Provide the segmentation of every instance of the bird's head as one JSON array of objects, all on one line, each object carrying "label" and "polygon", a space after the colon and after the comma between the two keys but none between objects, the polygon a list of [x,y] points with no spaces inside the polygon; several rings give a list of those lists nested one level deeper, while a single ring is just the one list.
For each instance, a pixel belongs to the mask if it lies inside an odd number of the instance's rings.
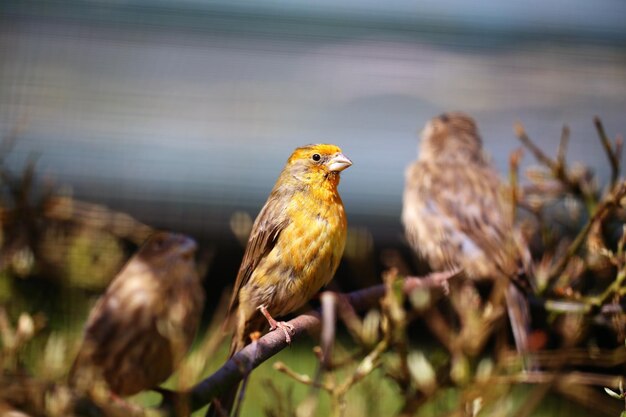
[{"label": "bird's head", "polygon": [[329,181],[333,184],[337,184],[339,180],[339,176],[340,172],[352,165],[351,160],[346,157],[338,146],[330,144],[314,144],[297,148],[290,157],[283,172],[283,173],[304,183],[312,183]]},{"label": "bird's head", "polygon": [[451,112],[432,118],[425,126],[421,134],[422,137],[419,150],[419,160],[444,160],[471,161],[478,162],[483,161],[482,145],[482,141],[475,122],[470,116],[460,112]]},{"label": "bird's head", "polygon": [[167,264],[178,263],[193,263],[197,245],[193,239],[185,235],[161,231],[157,231],[150,236],[140,249],[137,255],[142,261],[154,267],[162,267]]}]

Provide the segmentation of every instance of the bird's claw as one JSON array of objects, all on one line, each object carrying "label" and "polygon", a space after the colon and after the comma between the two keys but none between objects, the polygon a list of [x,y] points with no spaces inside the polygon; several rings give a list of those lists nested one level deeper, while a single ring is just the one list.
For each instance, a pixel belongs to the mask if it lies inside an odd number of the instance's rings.
[{"label": "bird's claw", "polygon": [[290,346],[291,342],[291,338],[290,333],[294,333],[294,326],[291,324],[287,322],[282,321],[278,321],[273,323],[270,327],[270,331],[273,331],[277,329],[281,329],[283,332],[285,336],[286,341]]},{"label": "bird's claw", "polygon": [[294,326],[286,322],[282,321],[276,321],[271,315],[265,306],[261,304],[258,308],[263,315],[264,315],[268,322],[270,326],[270,332],[278,328],[282,330],[285,335],[286,341],[289,344],[291,344],[291,338],[290,333],[294,331]]}]

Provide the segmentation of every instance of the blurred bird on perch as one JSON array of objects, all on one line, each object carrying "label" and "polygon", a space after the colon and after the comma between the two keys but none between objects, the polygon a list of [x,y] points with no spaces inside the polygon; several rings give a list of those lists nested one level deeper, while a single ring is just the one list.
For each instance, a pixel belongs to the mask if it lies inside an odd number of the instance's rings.
[{"label": "blurred bird on perch", "polygon": [[503,185],[496,170],[491,166],[483,153],[482,142],[476,124],[472,118],[462,113],[447,113],[430,120],[423,129],[418,159],[406,169],[402,216],[406,237],[411,247],[435,270],[462,268],[470,279],[495,279],[495,288],[506,288],[507,305],[518,350],[526,351],[529,315],[526,301],[518,288],[528,292],[531,287],[526,275],[530,259],[528,249],[515,235],[509,200],[505,198]]},{"label": "blurred bird on perch", "polygon": [[[289,343],[291,327],[286,323],[276,321],[272,316],[284,316],[300,308],[331,280],[339,264],[346,243],[347,223],[343,204],[337,189],[341,172],[353,164],[338,147],[330,144],[315,144],[297,148],[290,157],[253,225],[235,284],[228,314],[234,315],[235,329],[230,348],[231,357],[248,343],[251,333],[264,330],[268,322],[271,330],[281,329]],[[221,406],[227,410],[231,407],[237,387],[220,399]]]},{"label": "blurred bird on perch", "polygon": [[197,246],[194,240],[184,235],[157,231],[149,238],[115,278],[91,311],[86,325],[82,345],[70,373],[70,383],[81,389],[87,389],[95,383],[104,379],[112,393],[121,396],[129,396],[146,389],[155,388],[173,373],[193,341],[199,322],[204,302],[204,294],[200,278],[195,267],[194,256]]}]

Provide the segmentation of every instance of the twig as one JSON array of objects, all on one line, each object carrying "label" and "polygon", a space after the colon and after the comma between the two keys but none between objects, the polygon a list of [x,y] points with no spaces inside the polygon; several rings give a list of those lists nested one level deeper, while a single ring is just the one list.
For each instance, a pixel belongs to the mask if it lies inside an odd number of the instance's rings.
[{"label": "twig", "polygon": [[[518,138],[533,154],[538,161],[549,168],[553,176],[561,182],[571,192],[582,197],[590,215],[595,211],[597,198],[591,187],[585,181],[585,177],[573,178],[564,165],[564,159],[561,164],[558,160],[554,160],[548,156],[530,139],[521,123],[517,122],[513,127]],[[568,139],[569,131],[566,125],[563,129],[559,150],[559,155],[564,153],[564,149]]]},{"label": "twig", "polygon": [[337,312],[349,333],[356,342],[360,345],[370,347],[364,337],[364,326],[363,322],[347,299],[340,297],[338,299]]},{"label": "twig", "polygon": [[610,140],[606,134],[604,127],[601,120],[598,116],[594,116],[594,123],[600,140],[606,153],[610,163],[611,167],[611,188],[613,188],[617,182],[620,174],[620,168],[621,146],[619,146],[619,154],[618,151],[618,147],[617,142],[614,150]]},{"label": "twig", "polygon": [[408,344],[406,330],[407,323],[408,323],[406,311],[403,306],[406,297],[401,287],[402,283],[398,281],[394,271],[388,271],[383,277],[387,290],[385,295],[381,301],[381,306],[383,314],[383,329],[385,332],[385,337],[389,339],[394,351],[397,353],[399,361],[399,374],[397,380],[407,399],[414,395],[411,385],[411,378],[408,363]]},{"label": "twig", "polygon": [[[591,400],[589,394],[595,393],[588,387],[598,387],[617,386],[622,377],[620,376],[580,372],[575,371],[559,372],[549,372],[535,371],[533,372],[527,372],[510,375],[493,376],[484,381],[484,386],[487,387],[508,384],[518,384],[522,383],[531,384],[544,384],[553,388],[565,395],[569,394],[568,397],[575,399],[583,406],[589,407]],[[614,411],[610,402],[605,402],[608,408]],[[600,403],[593,408],[597,411],[602,404]],[[573,392],[579,392],[579,395],[572,395]],[[581,390],[588,395],[582,395]],[[606,415],[617,415],[608,413]]]},{"label": "twig", "polygon": [[584,227],[569,246],[564,256],[560,258],[558,263],[552,269],[547,280],[546,289],[551,288],[558,279],[565,269],[570,260],[578,251],[584,242],[594,223],[603,217],[608,210],[620,204],[620,200],[626,195],[626,182],[622,182],[613,192],[600,202],[595,211]]},{"label": "twig", "polygon": [[331,396],[331,416],[336,417],[341,416],[342,405],[350,388],[360,381],[380,366],[380,359],[382,355],[389,347],[389,337],[388,333],[376,346],[373,350],[366,355],[357,366],[353,373],[340,384],[328,383],[323,383],[311,378],[307,375],[300,374],[292,370],[283,363],[279,362],[274,365],[274,368],[292,378],[296,381],[319,389],[323,389]]},{"label": "twig", "polygon": [[322,354],[320,363],[322,370],[328,370],[332,362],[332,350],[335,339],[336,321],[336,316],[337,296],[335,292],[326,291],[321,294],[322,323],[321,342]]},{"label": "twig", "polygon": [[[592,366],[595,368],[612,368],[617,367],[626,363],[626,349],[620,346],[614,349],[580,348],[562,348],[556,351],[550,350],[544,350],[533,353],[533,357],[542,365],[543,369],[548,369],[553,368],[555,363],[559,360],[563,360],[569,367],[578,366]],[[511,360],[516,361],[516,357],[512,355]]]},{"label": "twig", "polygon": [[561,140],[560,138],[559,146],[557,152],[557,161],[556,159],[558,170],[562,171],[562,175],[565,175],[566,169],[566,156],[568,144],[569,143],[570,131],[568,126],[564,125],[562,129]]},{"label": "twig", "polygon": [[[244,369],[245,374],[246,373],[237,396],[233,413],[233,417],[239,417],[241,408],[249,380],[250,370]],[[257,349],[258,343],[258,332],[255,332],[252,336],[252,340],[250,345],[253,351]]]},{"label": "twig", "polygon": [[602,293],[597,296],[587,298],[586,300],[591,306],[598,307],[602,305],[615,293],[617,293],[622,286],[625,281],[626,283],[626,266],[620,269],[615,279]]},{"label": "twig", "polygon": [[307,385],[322,389],[328,392],[330,392],[334,389],[333,385],[323,383],[312,378],[308,375],[298,373],[294,371],[282,362],[276,362],[273,366],[274,369],[305,385]]},{"label": "twig", "polygon": [[509,159],[509,177],[511,192],[511,220],[514,224],[517,216],[517,212],[518,204],[520,204],[519,177],[519,167],[521,159],[523,156],[523,148],[518,148],[510,154]]},{"label": "twig", "polygon": [[[269,332],[259,339],[255,348],[249,345],[237,353],[212,375],[199,383],[191,390],[191,409],[196,410],[210,403],[212,399],[224,393],[231,387],[240,382],[245,375],[241,368],[251,370],[279,352],[287,346],[284,336],[281,332]],[[356,311],[363,311],[376,306],[385,292],[384,284],[371,287],[344,295]],[[407,293],[418,288],[439,288],[450,279],[458,275],[459,271],[433,273],[421,279],[413,277],[404,279],[403,291]],[[318,311],[312,310],[297,317],[289,322],[294,328],[291,340],[297,340],[307,333],[319,329],[320,323],[320,315]]]},{"label": "twig", "polygon": [[425,321],[429,329],[437,339],[445,348],[449,352],[455,352],[459,349],[460,345],[458,342],[458,336],[454,330],[450,326],[440,311],[436,309],[432,309],[424,318]]},{"label": "twig", "polygon": [[620,160],[621,161],[622,156],[623,144],[623,138],[621,135],[617,135],[615,142],[615,148],[614,153],[619,163]]},{"label": "twig", "polygon": [[356,383],[364,378],[380,365],[379,361],[382,354],[386,351],[389,346],[389,342],[388,338],[383,338],[376,346],[359,364],[355,370],[348,379],[347,379],[334,390],[333,394],[339,398],[337,399],[342,399],[351,387]]},{"label": "twig", "polygon": [[[320,295],[321,305],[322,322],[321,339],[321,347],[315,350],[319,361],[315,375],[314,380],[309,384],[311,388],[305,399],[299,406],[296,414],[300,417],[311,417],[315,415],[319,401],[319,390],[322,385],[322,380],[325,373],[333,368],[332,353],[333,347],[335,340],[337,302],[338,298],[336,293],[329,291],[325,291]],[[285,372],[289,371],[286,365],[282,364],[282,368],[276,364],[275,369]]]},{"label": "twig", "polygon": [[621,377],[622,376],[579,372],[575,371],[561,372],[530,371],[511,375],[496,376],[489,378],[488,382],[493,384],[516,383],[529,383],[534,384],[551,383],[557,379],[562,383],[586,385],[603,387],[608,386],[617,386]]},{"label": "twig", "polygon": [[514,126],[515,133],[519,139],[533,154],[537,160],[545,165],[549,168],[554,172],[558,172],[558,163],[548,156],[530,139],[521,123],[517,122]]},{"label": "twig", "polygon": [[[607,394],[591,387],[580,384],[558,383],[555,386],[555,391],[568,400],[578,404],[596,415],[600,412],[608,417],[614,417],[620,415],[623,409],[618,402],[611,401],[607,401]],[[582,414],[585,414],[581,409]]]}]

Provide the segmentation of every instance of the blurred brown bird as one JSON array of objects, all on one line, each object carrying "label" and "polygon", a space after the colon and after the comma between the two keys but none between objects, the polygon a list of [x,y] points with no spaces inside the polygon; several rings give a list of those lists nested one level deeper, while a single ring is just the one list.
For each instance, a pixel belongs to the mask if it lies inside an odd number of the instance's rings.
[{"label": "blurred brown bird", "polygon": [[75,387],[88,389],[94,382],[104,379],[112,393],[121,396],[129,396],[146,389],[155,388],[172,374],[191,344],[198,326],[204,300],[204,294],[200,278],[195,268],[194,256],[197,245],[191,238],[174,233],[158,232],[151,236],[135,255],[127,263],[92,309],[86,325],[83,342],[70,374],[70,381]]},{"label": "blurred brown bird", "polygon": [[[483,153],[482,142],[476,124],[472,118],[462,113],[447,113],[430,120],[424,128],[417,161],[410,165],[406,170],[402,217],[407,239],[412,248],[435,270],[462,268],[468,277],[475,279],[508,279],[524,291],[530,291],[530,285],[526,278],[529,256],[528,249],[516,239],[509,201],[505,198],[503,185],[496,170],[491,166]],[[511,284],[507,291],[508,306],[518,349],[525,351],[527,344],[528,309],[526,303],[513,311],[509,307],[523,301],[523,295]]]},{"label": "blurred brown bird", "polygon": [[[231,343],[230,357],[243,348],[249,341],[249,337],[252,332],[264,330],[269,322],[271,329],[280,328],[289,343],[291,330],[288,324],[275,321],[271,315],[283,316],[300,308],[331,280],[339,264],[345,246],[347,225],[343,204],[337,190],[341,172],[353,164],[336,145],[316,144],[297,148],[289,158],[266,202],[254,223],[237,277],[228,313],[235,314],[235,332]],[[218,401],[224,410],[230,410],[237,388],[235,387]]]}]

